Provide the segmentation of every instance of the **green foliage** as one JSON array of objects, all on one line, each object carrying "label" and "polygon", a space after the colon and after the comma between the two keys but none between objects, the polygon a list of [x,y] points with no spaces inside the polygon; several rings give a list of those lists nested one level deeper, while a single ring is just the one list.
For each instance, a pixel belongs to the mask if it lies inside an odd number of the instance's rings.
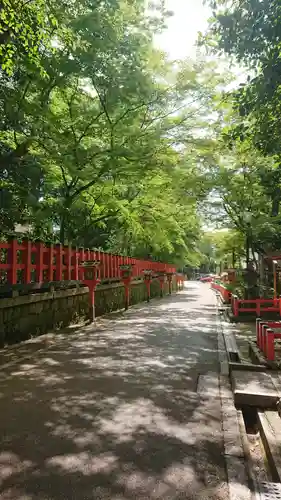
[{"label": "green foliage", "polygon": [[[224,104],[231,110],[228,115],[223,109],[222,132],[223,146],[226,150],[216,175],[217,190],[224,209],[228,215],[229,222],[242,233],[246,234],[250,237],[252,249],[265,252],[274,249],[281,249],[280,228],[281,178],[281,153],[280,130],[281,121],[280,94],[281,68],[280,59],[281,5],[279,0],[240,0],[234,3],[223,0],[216,1],[210,0],[209,3],[213,10],[213,15],[207,35],[202,41],[217,54],[223,54],[242,65],[248,70],[248,77],[246,82],[224,97]],[[244,211],[250,211],[252,215],[250,227],[245,223]]]},{"label": "green foliage", "polygon": [[271,198],[271,216],[278,217],[281,198],[281,153],[280,130],[281,111],[280,104],[280,90],[281,68],[280,56],[281,14],[281,3],[277,0],[246,0],[230,3],[225,0],[217,2],[210,1],[214,11],[214,15],[207,39],[213,41],[212,45],[215,51],[223,51],[246,66],[249,70],[248,81],[232,94],[233,105],[242,119],[230,127],[229,134],[232,139],[249,142],[265,157],[272,157],[272,166],[268,168],[268,160],[265,160],[265,168],[260,173],[260,181],[266,194]]},{"label": "green foliage", "polygon": [[199,248],[201,255],[201,265],[205,266],[207,272],[211,272],[216,273],[225,268],[240,267],[241,261],[245,256],[244,244],[245,239],[242,233],[235,229],[227,229],[223,230],[214,230],[205,232],[202,237],[199,244]]},{"label": "green foliage", "polygon": [[55,32],[57,28],[57,21],[52,12],[50,4],[44,0],[2,0],[0,14],[0,62],[2,71],[11,76],[19,63],[26,63],[41,70],[43,69],[41,63],[42,54],[46,49],[50,49],[50,38]]},{"label": "green foliage", "polygon": [[[168,14],[161,2],[147,10],[144,0],[123,0],[52,2],[44,3],[27,2],[34,15],[40,10],[40,18],[29,42],[30,54],[25,54],[20,44],[14,46],[16,57],[10,70],[2,73],[0,83],[0,156],[1,222],[4,233],[11,232],[16,223],[31,225],[33,236],[124,253],[176,262],[178,266],[198,260],[197,245],[201,224],[197,206],[205,199],[211,184],[210,168],[216,164],[212,126],[208,117],[212,115],[221,78],[215,71],[213,64],[170,63],[153,45],[153,35],[163,29]],[[41,58],[32,60],[35,49]],[[26,15],[26,31],[31,20]],[[33,63],[39,67],[41,71],[34,71]]]}]

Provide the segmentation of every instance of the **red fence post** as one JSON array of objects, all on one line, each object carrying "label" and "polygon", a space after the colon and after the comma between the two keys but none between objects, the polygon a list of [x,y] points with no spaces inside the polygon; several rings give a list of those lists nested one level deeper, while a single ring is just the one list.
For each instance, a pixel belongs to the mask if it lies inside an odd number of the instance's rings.
[{"label": "red fence post", "polygon": [[100,263],[100,277],[102,281],[105,277],[105,256],[104,252],[99,252],[100,258],[99,257]]},{"label": "red fence post", "polygon": [[63,261],[62,263],[63,257],[63,249],[61,244],[57,244],[59,245],[56,245],[56,269],[55,273],[56,281],[62,281],[63,277]]},{"label": "red fence post", "polygon": [[24,283],[28,284],[29,283],[31,282],[31,251],[32,245],[31,241],[27,240],[24,240],[23,244],[24,246],[24,253],[23,260],[25,268],[24,269]]},{"label": "red fence post", "polygon": [[71,280],[71,260],[72,250],[71,246],[69,246],[65,248],[66,260],[66,280]]},{"label": "red fence post", "polygon": [[81,266],[81,262],[84,262],[85,260],[85,255],[84,248],[79,248],[79,255],[78,260],[79,258],[79,265],[78,263],[79,268],[79,272],[78,270],[79,276],[79,280],[83,280],[84,276],[84,271],[82,267]]},{"label": "red fence post", "polygon": [[48,254],[48,280],[50,281],[54,281],[54,245],[52,244],[50,244]]},{"label": "red fence post", "polygon": [[38,242],[36,245],[36,282],[41,283],[43,280],[43,258],[44,246],[42,242]]},{"label": "red fence post", "polygon": [[108,253],[104,253],[103,255],[104,259],[104,278],[108,279],[109,275],[109,264]]},{"label": "red fence post", "polygon": [[113,278],[117,278],[116,277],[117,271],[116,273],[117,266],[116,255],[112,255],[112,273],[111,277]]},{"label": "red fence post", "polygon": [[73,252],[72,258],[73,266],[72,276],[74,280],[79,280],[79,262],[78,264],[79,258],[79,250],[76,246]]},{"label": "red fence post", "polygon": [[268,327],[265,331],[265,354],[268,361],[274,361],[275,357],[274,341],[275,339],[273,330],[269,328]]},{"label": "red fence post", "polygon": [[111,258],[112,258],[111,254],[107,253],[107,276],[109,280],[111,277]]},{"label": "red fence post", "polygon": [[8,280],[9,284],[13,285],[17,283],[17,250],[18,246],[17,241],[16,239],[12,239],[9,243],[8,256],[8,262],[9,266],[8,275]]},{"label": "red fence post", "polygon": [[121,273],[120,268],[121,263],[122,265],[121,258],[118,254],[117,257],[117,273],[116,277],[120,279]]}]

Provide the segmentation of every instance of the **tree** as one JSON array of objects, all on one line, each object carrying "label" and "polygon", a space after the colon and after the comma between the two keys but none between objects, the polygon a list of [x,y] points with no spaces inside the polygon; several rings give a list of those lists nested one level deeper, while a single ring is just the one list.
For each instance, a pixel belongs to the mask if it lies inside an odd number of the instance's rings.
[{"label": "tree", "polygon": [[37,69],[42,70],[41,60],[43,51],[51,48],[51,39],[57,29],[57,21],[52,12],[51,4],[46,0],[2,0],[0,15],[0,62],[2,71],[11,76],[18,65],[24,63]]},{"label": "tree", "polygon": [[[42,53],[41,63],[44,71],[33,73],[27,64],[18,64],[12,76],[4,75],[0,82],[1,135],[0,164],[0,178],[3,195],[4,215],[13,207],[13,216],[11,222],[3,216],[4,230],[11,230],[15,223],[29,223],[33,229],[33,235],[40,238],[54,238],[64,243],[100,247],[107,250],[174,261],[180,263],[193,261],[196,255],[196,244],[200,230],[198,203],[203,200],[211,184],[210,167],[216,163],[209,122],[217,95],[217,87],[221,80],[214,72],[214,64],[168,63],[163,54],[153,47],[153,32],[162,28],[166,13],[161,5],[155,16],[146,10],[142,0],[131,2],[74,0],[68,6],[60,2],[48,4],[59,25],[56,35],[55,51],[47,50]],[[28,175],[21,187],[28,164]]]},{"label": "tree", "polygon": [[263,175],[263,181],[272,200],[272,216],[278,216],[281,197],[281,157],[280,124],[281,119],[280,96],[281,67],[280,58],[280,33],[281,6],[278,0],[269,1],[265,0],[258,1],[246,0],[230,3],[223,0],[219,2],[210,2],[214,12],[214,16],[207,39],[212,41],[216,52],[224,52],[247,66],[250,71],[247,82],[241,86],[233,95],[233,102],[242,119],[240,123],[232,130],[232,135],[253,143],[254,147],[264,156],[272,156],[274,160],[274,168],[267,170],[266,175]]},{"label": "tree", "polygon": [[199,248],[201,255],[201,269],[203,265],[206,272],[210,272],[214,273],[225,268],[240,267],[242,261],[245,257],[245,250],[244,245],[245,241],[244,236],[241,232],[235,229],[227,229],[218,231],[214,230],[205,231],[202,236],[199,244]]}]

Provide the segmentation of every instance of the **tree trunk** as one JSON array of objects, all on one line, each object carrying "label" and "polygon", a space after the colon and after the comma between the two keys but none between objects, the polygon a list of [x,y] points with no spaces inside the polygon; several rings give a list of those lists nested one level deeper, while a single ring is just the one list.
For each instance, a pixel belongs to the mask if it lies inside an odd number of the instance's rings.
[{"label": "tree trunk", "polygon": [[59,239],[61,244],[64,245],[65,243],[65,233],[66,217],[66,213],[65,210],[62,214],[60,222],[60,224]]},{"label": "tree trunk", "polygon": [[272,203],[271,216],[273,217],[278,216],[280,207],[281,190],[278,186],[274,191],[272,195]]}]

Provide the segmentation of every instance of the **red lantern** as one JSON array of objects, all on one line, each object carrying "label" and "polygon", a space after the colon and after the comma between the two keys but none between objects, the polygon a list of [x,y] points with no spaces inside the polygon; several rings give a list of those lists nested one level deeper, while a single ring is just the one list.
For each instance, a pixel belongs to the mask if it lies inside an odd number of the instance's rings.
[{"label": "red lantern", "polygon": [[125,310],[127,310],[129,306],[130,300],[130,286],[132,278],[132,270],[133,264],[127,264],[125,265],[121,265],[119,266],[121,273],[121,280],[123,281],[125,289]]},{"label": "red lantern", "polygon": [[150,300],[151,294],[151,282],[153,278],[153,271],[151,270],[143,270],[144,277],[144,281],[147,289],[147,302],[151,301]]},{"label": "red lantern", "polygon": [[174,273],[172,272],[167,272],[167,274],[166,272],[169,286],[169,295],[171,295],[172,291],[172,280]]},{"label": "red lantern", "polygon": [[158,271],[158,276],[157,276],[159,280],[160,284],[160,297],[163,297],[164,293],[164,286],[166,279],[166,273],[164,271],[160,271],[159,273]]},{"label": "red lantern", "polygon": [[94,296],[96,287],[100,282],[99,275],[99,271],[100,261],[81,261],[80,265],[82,269],[83,277],[83,282],[89,289],[89,319],[91,323],[95,317],[95,311],[94,306],[95,302],[95,298]]}]

